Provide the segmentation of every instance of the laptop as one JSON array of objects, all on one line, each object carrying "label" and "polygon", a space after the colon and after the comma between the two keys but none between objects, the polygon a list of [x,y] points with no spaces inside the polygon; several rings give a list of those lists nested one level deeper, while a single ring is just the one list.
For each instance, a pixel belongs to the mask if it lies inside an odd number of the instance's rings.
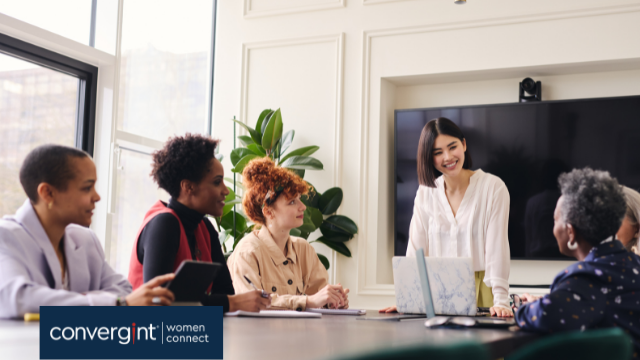
[{"label": "laptop", "polygon": [[471,258],[443,258],[429,257],[425,258],[422,249],[419,249],[416,258],[410,257],[394,257],[392,261],[397,310],[401,313],[410,314],[426,314],[429,319],[437,315],[452,315],[475,316],[477,312],[475,282],[472,260]]}]

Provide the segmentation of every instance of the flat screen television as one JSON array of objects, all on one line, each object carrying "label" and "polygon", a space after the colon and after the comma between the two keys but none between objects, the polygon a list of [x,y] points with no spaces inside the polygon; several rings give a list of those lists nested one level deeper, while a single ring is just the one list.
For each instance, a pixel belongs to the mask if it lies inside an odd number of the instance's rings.
[{"label": "flat screen television", "polygon": [[552,230],[555,205],[560,195],[557,183],[558,174],[576,168],[588,167],[609,171],[621,184],[637,190],[640,186],[640,96],[554,101],[400,110],[395,110],[395,255],[405,256],[415,196],[419,185],[417,175],[417,147],[422,128],[429,120],[439,117],[449,118],[461,128],[467,140],[467,150],[472,155],[473,170],[479,169],[500,177],[507,186],[511,201],[508,231],[512,259],[567,260],[559,251]]}]

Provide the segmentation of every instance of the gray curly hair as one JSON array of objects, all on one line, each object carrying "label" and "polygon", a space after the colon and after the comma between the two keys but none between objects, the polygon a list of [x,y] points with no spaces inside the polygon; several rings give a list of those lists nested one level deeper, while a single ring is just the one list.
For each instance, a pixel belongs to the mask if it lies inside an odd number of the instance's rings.
[{"label": "gray curly hair", "polygon": [[563,198],[563,203],[561,209],[562,221],[573,226],[581,236],[591,244],[596,245],[605,239],[616,234],[621,225],[627,209],[626,201],[622,186],[619,185],[616,179],[611,177],[609,172],[593,170],[589,167],[582,169],[575,169],[571,172],[562,174],[558,180]]}]

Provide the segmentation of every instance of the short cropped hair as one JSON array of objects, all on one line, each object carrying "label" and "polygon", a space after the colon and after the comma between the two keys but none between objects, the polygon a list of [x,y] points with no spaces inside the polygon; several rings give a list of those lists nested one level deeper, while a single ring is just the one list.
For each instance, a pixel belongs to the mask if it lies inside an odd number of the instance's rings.
[{"label": "short cropped hair", "polygon": [[179,197],[181,190],[181,181],[186,179],[195,183],[199,183],[204,177],[209,168],[211,161],[215,156],[215,150],[218,145],[219,141],[203,135],[187,133],[183,136],[176,136],[171,138],[167,141],[162,149],[156,151],[152,154],[153,160],[151,175],[158,186],[168,192],[171,197],[175,198]]},{"label": "short cropped hair", "polygon": [[242,182],[246,189],[242,201],[243,209],[250,220],[259,225],[266,225],[266,220],[262,212],[263,206],[270,206],[265,199],[270,190],[276,196],[285,196],[290,199],[298,195],[303,195],[308,193],[310,186],[300,177],[291,170],[278,166],[269,158],[266,157],[257,159],[251,160],[244,169],[242,175],[243,179]]},{"label": "short cropped hair", "polygon": [[587,167],[583,169],[575,169],[571,172],[560,175],[559,184],[563,199],[561,213],[563,222],[572,225],[581,236],[592,245],[596,245],[611,236],[615,236],[620,227],[627,208],[626,201],[622,186],[605,171],[597,171]]},{"label": "short cropped hair", "polygon": [[[452,120],[442,117],[429,121],[423,128],[419,142],[417,154],[417,172],[420,185],[436,188],[435,182],[437,171],[433,163],[433,149],[436,138],[440,135],[447,135],[458,138],[462,142],[465,138],[459,127]],[[465,159],[463,165],[464,170],[472,168],[472,160],[468,151],[465,151]]]},{"label": "short cropped hair", "polygon": [[37,188],[42,183],[47,183],[59,190],[65,191],[70,180],[74,179],[76,175],[71,165],[71,159],[89,157],[87,153],[76,148],[59,145],[47,144],[38,147],[32,150],[26,157],[19,172],[20,182],[27,196],[34,205],[38,202],[38,193]]}]

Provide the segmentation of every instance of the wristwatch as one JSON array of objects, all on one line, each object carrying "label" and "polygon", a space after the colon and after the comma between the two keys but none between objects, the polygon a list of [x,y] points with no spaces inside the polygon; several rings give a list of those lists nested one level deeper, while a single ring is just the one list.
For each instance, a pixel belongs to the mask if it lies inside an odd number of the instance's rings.
[{"label": "wristwatch", "polygon": [[116,306],[128,306],[128,304],[125,298],[121,297],[117,297],[116,304]]}]

